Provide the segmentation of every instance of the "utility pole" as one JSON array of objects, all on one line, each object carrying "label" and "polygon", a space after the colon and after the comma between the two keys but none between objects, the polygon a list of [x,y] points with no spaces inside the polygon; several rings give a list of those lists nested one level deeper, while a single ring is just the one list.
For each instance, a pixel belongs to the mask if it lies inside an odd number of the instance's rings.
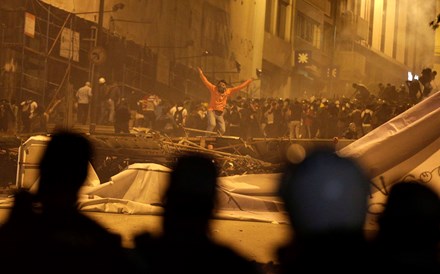
[{"label": "utility pole", "polygon": [[340,10],[340,5],[339,0],[335,0],[337,1],[332,2],[332,7],[333,31],[333,37],[331,53],[329,70],[328,81],[329,90],[328,92],[329,96],[332,92],[334,98],[335,97],[334,86],[335,85],[332,73],[333,68],[334,70],[335,62],[335,55],[337,48],[337,30],[338,32],[337,26],[338,14]]},{"label": "utility pole", "polygon": [[[91,104],[90,113],[90,122],[89,133],[91,134],[95,133],[98,116],[98,111],[100,107],[98,104],[98,96],[100,91],[99,88],[99,82],[98,80],[100,76],[100,64],[93,64],[94,71],[92,74],[95,79],[92,79],[93,87],[92,91],[93,93]],[[96,47],[101,47],[102,45],[103,24],[104,8],[104,4],[105,0],[99,0],[98,27],[96,31]]]}]

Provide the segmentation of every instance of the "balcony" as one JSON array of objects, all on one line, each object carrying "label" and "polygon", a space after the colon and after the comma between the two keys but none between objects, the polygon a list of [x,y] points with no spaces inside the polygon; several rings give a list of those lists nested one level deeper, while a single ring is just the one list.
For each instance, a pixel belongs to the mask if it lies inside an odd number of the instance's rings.
[{"label": "balcony", "polygon": [[264,41],[264,48],[263,55],[264,59],[272,64],[281,68],[291,68],[291,60],[292,50],[290,42],[284,40],[278,37],[267,32],[265,32]]},{"label": "balcony", "polygon": [[344,13],[341,17],[339,28],[340,38],[346,40],[358,41],[361,40],[368,40],[369,30],[369,25],[368,21],[360,17],[349,12]]}]

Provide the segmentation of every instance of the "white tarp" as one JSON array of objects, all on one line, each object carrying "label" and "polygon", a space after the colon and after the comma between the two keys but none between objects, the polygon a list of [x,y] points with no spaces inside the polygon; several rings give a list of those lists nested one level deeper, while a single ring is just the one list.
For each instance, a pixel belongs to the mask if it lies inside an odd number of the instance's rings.
[{"label": "white tarp", "polygon": [[111,181],[97,187],[85,188],[82,190],[90,195],[94,195],[105,198],[113,198],[148,204],[161,204],[163,199],[163,194],[168,184],[169,175],[171,171],[169,168],[158,164],[150,163],[144,164],[133,164],[121,172],[111,177]]},{"label": "white tarp", "polygon": [[359,161],[359,162],[369,175],[372,181],[372,193],[370,201],[372,205],[383,203],[392,184],[402,180],[415,180],[428,185],[440,193],[440,178],[439,174],[440,156],[440,93],[437,92],[411,108],[370,132],[370,133],[339,150],[338,154],[345,157],[351,157]]},{"label": "white tarp", "polygon": [[[80,208],[84,211],[93,211],[132,214],[161,214],[163,210],[162,205],[165,191],[167,187],[171,170],[164,166],[152,163],[139,163],[131,165],[124,170],[112,177],[110,181],[98,186],[86,186],[81,189]],[[236,219],[269,222],[286,223],[286,218],[282,204],[279,200],[276,193],[280,174],[253,174],[249,175],[219,177],[218,202],[216,210],[216,217],[222,219]]]}]

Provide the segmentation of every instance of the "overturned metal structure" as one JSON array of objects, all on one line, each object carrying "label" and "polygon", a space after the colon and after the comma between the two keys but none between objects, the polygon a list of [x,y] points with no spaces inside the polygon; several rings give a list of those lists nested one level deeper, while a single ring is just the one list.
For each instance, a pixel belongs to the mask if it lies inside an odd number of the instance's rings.
[{"label": "overturned metal structure", "polygon": [[[99,126],[94,134],[90,134],[86,128],[76,127],[71,129],[88,135],[95,148],[95,155],[92,164],[101,182],[107,181],[113,176],[132,164],[137,163],[156,163],[170,168],[180,155],[190,152],[200,152],[210,154],[216,160],[220,170],[220,176],[275,173],[280,172],[286,159],[286,152],[291,144],[299,144],[307,150],[319,147],[335,148],[335,140],[310,139],[264,138],[253,138],[247,141],[235,136],[221,136],[171,137],[156,131],[141,131],[129,134],[114,134],[110,126]],[[17,167],[20,163],[18,152],[20,147],[30,138],[38,134],[31,135],[0,136],[0,161],[3,166],[8,168],[1,174],[0,185],[6,186],[15,183],[17,178]],[[345,140],[340,140],[343,146],[351,141]],[[51,134],[52,130],[40,134],[46,136]],[[32,149],[26,149],[24,153],[32,153]]]},{"label": "overturned metal structure", "polygon": [[[335,145],[334,140],[302,139],[293,140],[286,138],[255,138],[246,140],[233,136],[209,136],[187,137],[169,137],[153,130],[147,133],[116,135],[97,134],[90,137],[97,151],[97,156],[93,165],[101,178],[108,178],[132,163],[144,163],[148,162],[161,164],[170,167],[179,155],[189,152],[199,152],[211,154],[216,160],[220,169],[220,176],[225,176],[249,174],[272,173],[280,172],[286,159],[286,152],[290,145],[296,143],[301,145],[307,150],[323,146],[334,149]],[[341,143],[347,142],[342,139]]]}]

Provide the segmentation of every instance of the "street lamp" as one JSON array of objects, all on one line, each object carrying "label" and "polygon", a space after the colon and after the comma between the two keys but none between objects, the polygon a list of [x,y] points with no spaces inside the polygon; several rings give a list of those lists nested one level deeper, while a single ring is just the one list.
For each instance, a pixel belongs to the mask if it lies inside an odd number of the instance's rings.
[{"label": "street lamp", "polygon": [[209,73],[213,73],[213,74],[217,73],[226,74],[233,74],[240,73],[241,71],[241,64],[237,61],[235,61],[236,71],[216,71],[208,72],[210,71],[204,72],[208,74]]},{"label": "street lamp", "polygon": [[193,58],[202,57],[210,55],[210,52],[207,50],[205,50],[200,53],[202,54],[191,56],[187,56],[174,58],[174,60],[189,59]]},{"label": "street lamp", "polygon": [[154,22],[150,20],[141,21],[125,19],[113,18],[111,15],[110,19],[110,23],[119,22],[133,23],[146,24],[151,24]]},{"label": "street lamp", "polygon": [[[73,12],[74,15],[78,15],[93,14],[97,14],[111,12],[116,12],[116,11],[124,9],[125,5],[126,4],[120,3],[116,3],[118,4],[113,5],[111,10],[103,10],[103,6],[101,12],[101,6],[99,11],[95,11],[79,12]],[[99,21],[99,18],[98,19]]]}]

